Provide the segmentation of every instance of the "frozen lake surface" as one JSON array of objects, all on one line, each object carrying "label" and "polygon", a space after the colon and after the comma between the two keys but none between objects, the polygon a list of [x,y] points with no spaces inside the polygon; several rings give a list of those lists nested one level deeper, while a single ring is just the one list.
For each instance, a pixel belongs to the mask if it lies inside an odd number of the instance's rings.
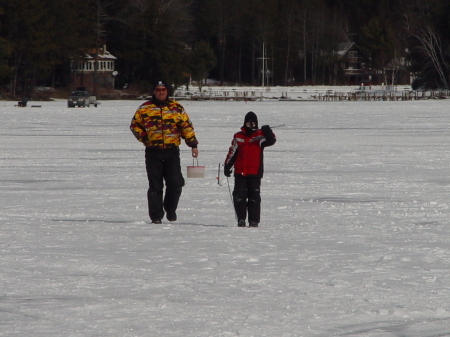
[{"label": "frozen lake surface", "polygon": [[[450,100],[394,102],[281,102],[274,100],[259,102],[182,102],[193,122],[200,142],[199,164],[207,166],[205,179],[186,179],[176,222],[153,226],[148,219],[146,201],[147,181],[144,164],[144,148],[129,131],[129,123],[140,101],[102,101],[98,108],[68,109],[65,100],[39,103],[43,108],[16,108],[12,102],[0,102],[0,337],[92,336],[203,336],[287,337],[292,336],[436,337],[450,336]],[[220,186],[216,178],[219,164],[223,162],[234,133],[241,127],[245,113],[251,110],[258,114],[260,125],[287,125],[274,130],[279,141],[265,152],[265,174],[262,184],[262,221],[258,229],[237,228],[226,179],[221,175]],[[182,143],[182,166],[193,165],[189,149]]]}]

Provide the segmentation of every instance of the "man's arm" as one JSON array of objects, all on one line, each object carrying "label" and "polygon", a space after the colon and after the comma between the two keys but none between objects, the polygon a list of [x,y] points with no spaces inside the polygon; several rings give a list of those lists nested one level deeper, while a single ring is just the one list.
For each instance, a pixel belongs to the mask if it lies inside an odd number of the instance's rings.
[{"label": "man's arm", "polygon": [[140,113],[137,111],[133,117],[130,125],[130,129],[133,134],[139,142],[145,143],[148,139],[148,136],[145,129],[142,125],[141,122]]},{"label": "man's arm", "polygon": [[191,149],[192,151],[192,157],[197,158],[199,153],[198,148],[196,147]]}]

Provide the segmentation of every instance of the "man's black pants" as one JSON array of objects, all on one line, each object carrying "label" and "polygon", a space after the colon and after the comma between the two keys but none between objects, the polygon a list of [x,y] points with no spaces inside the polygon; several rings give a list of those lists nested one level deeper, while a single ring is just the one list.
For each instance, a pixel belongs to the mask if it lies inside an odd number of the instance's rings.
[{"label": "man's black pants", "polygon": [[[167,149],[156,149],[146,148],[145,154],[147,175],[149,183],[149,188],[147,194],[149,215],[151,220],[158,220],[164,218],[164,210],[168,213],[175,213],[185,181],[181,172],[179,147]],[[164,198],[163,197],[164,181],[166,186]]]},{"label": "man's black pants", "polygon": [[233,197],[234,205],[236,213],[238,220],[245,220],[248,212],[248,221],[252,223],[260,223],[261,200],[260,191],[261,182],[261,178],[255,177],[245,177],[237,175],[235,177],[235,184],[233,193]]}]

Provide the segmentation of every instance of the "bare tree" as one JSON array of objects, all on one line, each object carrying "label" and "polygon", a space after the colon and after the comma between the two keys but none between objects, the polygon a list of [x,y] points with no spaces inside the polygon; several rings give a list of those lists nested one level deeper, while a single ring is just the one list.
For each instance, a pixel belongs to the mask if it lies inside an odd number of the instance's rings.
[{"label": "bare tree", "polygon": [[416,34],[414,35],[420,43],[420,48],[425,56],[427,56],[432,63],[440,78],[445,87],[448,87],[448,82],[447,77],[449,64],[446,61],[446,56],[444,50],[446,49],[441,40],[433,28],[427,25]]}]

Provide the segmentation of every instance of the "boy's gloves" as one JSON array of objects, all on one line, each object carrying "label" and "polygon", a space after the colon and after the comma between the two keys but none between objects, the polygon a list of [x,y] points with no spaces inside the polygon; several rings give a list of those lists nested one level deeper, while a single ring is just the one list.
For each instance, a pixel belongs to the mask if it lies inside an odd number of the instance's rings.
[{"label": "boy's gloves", "polygon": [[261,130],[263,134],[266,138],[270,137],[272,134],[272,130],[269,125],[265,125],[261,127]]},{"label": "boy's gloves", "polygon": [[231,167],[228,165],[224,165],[224,174],[226,177],[230,177],[232,172]]}]

